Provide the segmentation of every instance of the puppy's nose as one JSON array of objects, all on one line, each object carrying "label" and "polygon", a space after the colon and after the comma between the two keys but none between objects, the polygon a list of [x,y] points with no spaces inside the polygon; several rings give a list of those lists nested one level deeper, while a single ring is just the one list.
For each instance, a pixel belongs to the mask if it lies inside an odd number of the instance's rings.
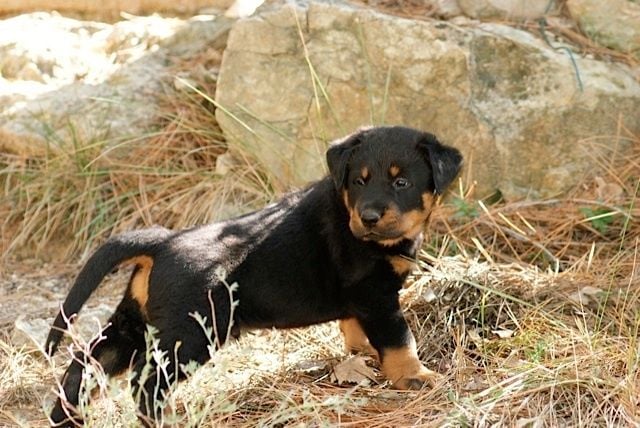
[{"label": "puppy's nose", "polygon": [[360,217],[363,224],[367,227],[371,227],[375,226],[382,216],[382,212],[378,210],[370,208],[366,208],[360,213]]}]

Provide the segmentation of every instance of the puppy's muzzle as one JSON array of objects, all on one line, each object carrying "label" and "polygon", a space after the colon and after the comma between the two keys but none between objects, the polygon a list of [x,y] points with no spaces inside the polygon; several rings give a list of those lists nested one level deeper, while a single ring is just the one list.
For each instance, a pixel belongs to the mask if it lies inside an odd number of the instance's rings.
[{"label": "puppy's muzzle", "polygon": [[396,210],[392,209],[383,204],[375,205],[368,204],[356,210],[358,220],[351,223],[351,229],[355,236],[361,239],[379,241],[379,240],[394,239],[403,234],[398,228],[398,220]]},{"label": "puppy's muzzle", "polygon": [[362,223],[366,228],[370,229],[376,226],[384,214],[384,209],[366,208],[359,213],[359,215]]}]

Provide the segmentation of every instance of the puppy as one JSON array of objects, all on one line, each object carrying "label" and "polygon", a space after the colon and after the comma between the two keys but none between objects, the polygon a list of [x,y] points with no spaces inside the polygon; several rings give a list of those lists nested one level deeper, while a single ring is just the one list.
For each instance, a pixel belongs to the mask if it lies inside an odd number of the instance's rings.
[{"label": "puppy", "polygon": [[[209,358],[209,343],[223,344],[229,336],[238,336],[241,329],[301,327],[338,319],[349,351],[369,351],[378,357],[383,374],[399,389],[419,388],[437,376],[420,363],[413,336],[399,306],[398,292],[413,266],[436,195],[442,194],[458,173],[463,159],[456,149],[440,144],[434,135],[403,127],[377,127],[362,130],[332,144],[326,154],[329,176],[261,210],[237,218],[180,231],[155,227],[115,235],[95,251],[79,274],[49,332],[45,347],[52,356],[58,346],[69,318],[76,314],[105,276],[119,265],[134,265],[126,292],[102,335],[91,347],[91,355],[110,376],[131,368],[135,372],[132,383],[142,421],[152,424],[164,392],[175,382],[187,376],[180,368],[191,360],[203,365]],[[55,424],[66,425],[83,422],[73,410],[78,403],[85,358],[79,352],[62,378],[64,396],[56,401],[50,417]],[[145,333],[148,325],[154,326],[160,349],[166,351],[168,376],[142,376],[143,368],[154,370],[156,361],[146,359]],[[206,330],[193,315],[198,314],[205,320]]]}]

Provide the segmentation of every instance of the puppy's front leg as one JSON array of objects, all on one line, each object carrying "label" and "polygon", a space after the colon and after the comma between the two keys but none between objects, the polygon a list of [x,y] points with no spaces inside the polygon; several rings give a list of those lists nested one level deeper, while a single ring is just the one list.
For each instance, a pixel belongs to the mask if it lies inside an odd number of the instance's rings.
[{"label": "puppy's front leg", "polygon": [[345,349],[347,353],[355,353],[362,352],[379,359],[377,352],[371,345],[368,338],[356,318],[347,318],[339,321],[339,327],[344,337]]},{"label": "puppy's front leg", "polygon": [[394,387],[401,389],[419,389],[425,384],[432,386],[443,376],[426,368],[420,361],[417,353],[415,340],[399,308],[385,315],[378,313],[357,318],[367,335],[370,342],[377,351],[380,358],[382,370],[386,378],[392,382]]}]

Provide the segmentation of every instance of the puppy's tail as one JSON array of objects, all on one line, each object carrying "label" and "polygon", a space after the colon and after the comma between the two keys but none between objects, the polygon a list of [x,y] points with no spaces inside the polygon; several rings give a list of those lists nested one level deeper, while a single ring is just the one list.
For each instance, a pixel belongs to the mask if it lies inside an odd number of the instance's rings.
[{"label": "puppy's tail", "polygon": [[112,237],[94,252],[81,270],[63,304],[62,309],[58,314],[49,332],[45,345],[46,352],[50,355],[54,354],[67,326],[66,320],[79,312],[82,306],[99,285],[105,276],[120,264],[137,256],[152,254],[154,248],[168,238],[173,232],[162,227],[156,226],[154,227],[125,233]]}]

